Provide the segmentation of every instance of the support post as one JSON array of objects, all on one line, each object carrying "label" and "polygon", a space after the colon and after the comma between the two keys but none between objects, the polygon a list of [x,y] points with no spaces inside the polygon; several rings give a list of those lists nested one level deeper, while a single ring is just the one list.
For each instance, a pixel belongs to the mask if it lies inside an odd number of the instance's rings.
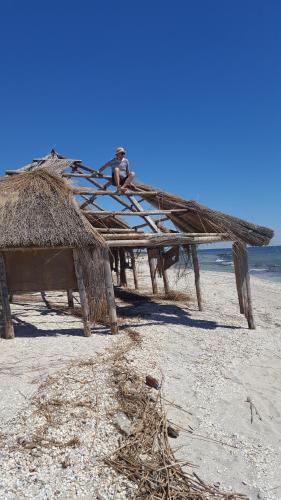
[{"label": "support post", "polygon": [[150,271],[152,286],[153,294],[157,294],[158,293],[158,289],[156,277],[157,265],[157,255],[155,258],[155,250],[153,249],[148,248],[147,251],[148,255],[148,259]]},{"label": "support post", "polygon": [[112,275],[109,256],[108,250],[107,249],[104,262],[105,278],[105,284],[106,292],[108,307],[109,316],[111,331],[112,335],[118,333],[118,326],[116,308],[113,283],[112,280]]},{"label": "support post", "polygon": [[160,252],[161,269],[161,273],[163,278],[164,289],[165,291],[165,295],[168,295],[170,291],[169,281],[167,271],[164,267],[164,262],[163,249],[161,249]]},{"label": "support post", "polygon": [[134,251],[132,250],[130,251],[132,267],[134,282],[135,289],[138,290],[139,288],[138,281],[138,277],[136,265]]},{"label": "support post", "polygon": [[0,254],[0,289],[2,302],[2,306],[4,325],[3,337],[6,339],[10,339],[14,338],[14,327],[13,327],[11,311],[9,300],[9,295],[6,276],[5,263],[4,259],[3,254]]},{"label": "support post", "polygon": [[84,333],[86,337],[91,336],[91,328],[89,318],[90,316],[88,299],[84,282],[83,277],[83,270],[79,260],[79,256],[78,252],[75,248],[73,251],[73,256],[76,275],[81,305],[82,314],[84,329]]},{"label": "support post", "polygon": [[239,257],[240,255],[239,244],[236,242],[234,242],[232,247],[232,251],[234,267],[236,283],[240,312],[242,314],[244,314],[244,306],[243,295],[241,278],[240,269],[240,261]]},{"label": "support post", "polygon": [[201,291],[200,280],[200,273],[199,264],[196,245],[191,245],[192,257],[194,271],[195,279],[195,284],[197,299],[199,312],[203,310],[202,301]]},{"label": "support post", "polygon": [[68,289],[67,291],[68,307],[73,309],[74,307],[73,291],[72,289]]},{"label": "support post", "polygon": [[116,282],[117,286],[121,286],[120,281],[120,277],[119,260],[119,253],[118,249],[114,249],[114,264],[116,276]]},{"label": "support post", "polygon": [[120,286],[127,287],[126,269],[125,267],[126,263],[125,254],[125,250],[122,248],[119,249],[120,268]]},{"label": "support post", "polygon": [[[242,297],[239,300],[239,305],[241,299],[243,306],[243,313],[244,313],[248,323],[248,327],[251,329],[255,329],[255,325],[253,316],[252,303],[250,283],[250,278],[248,262],[248,256],[247,252],[246,245],[240,242],[236,242],[234,247],[237,260],[236,264],[239,268],[240,282],[240,293]],[[240,309],[241,312],[241,306]]]}]

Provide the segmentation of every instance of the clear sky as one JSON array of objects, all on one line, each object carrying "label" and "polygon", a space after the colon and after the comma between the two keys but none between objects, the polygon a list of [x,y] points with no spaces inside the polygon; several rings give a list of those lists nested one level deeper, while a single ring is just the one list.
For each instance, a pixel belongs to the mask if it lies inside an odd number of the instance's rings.
[{"label": "clear sky", "polygon": [[138,179],[214,208],[273,228],[277,235],[272,243],[281,244],[281,31],[281,0],[79,0],[2,0],[0,6],[0,140],[1,144],[0,175],[7,168],[16,168],[36,157],[44,156],[53,147],[62,154],[81,159],[87,164],[98,167],[112,157],[116,146],[126,146],[132,169],[136,170]]}]

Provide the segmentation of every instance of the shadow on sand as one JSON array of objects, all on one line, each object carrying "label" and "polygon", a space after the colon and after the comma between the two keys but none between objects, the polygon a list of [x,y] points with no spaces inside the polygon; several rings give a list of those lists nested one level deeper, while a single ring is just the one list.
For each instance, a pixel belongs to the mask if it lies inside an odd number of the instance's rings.
[{"label": "shadow on sand", "polygon": [[116,297],[127,303],[129,305],[119,305],[117,308],[118,317],[123,318],[128,318],[139,317],[148,320],[144,326],[137,322],[134,326],[131,322],[129,326],[146,327],[149,325],[165,324],[178,325],[182,325],[193,328],[198,328],[212,330],[217,328],[234,329],[241,329],[241,327],[230,325],[221,324],[215,321],[200,319],[196,319],[192,318],[186,307],[180,306],[174,303],[173,304],[169,303],[157,302],[153,297],[141,295],[132,291],[126,290],[116,287],[115,292]]}]

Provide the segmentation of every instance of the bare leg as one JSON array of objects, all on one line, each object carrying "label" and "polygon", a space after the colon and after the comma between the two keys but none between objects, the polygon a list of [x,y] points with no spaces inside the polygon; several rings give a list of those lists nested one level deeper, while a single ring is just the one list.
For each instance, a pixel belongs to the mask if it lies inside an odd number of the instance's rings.
[{"label": "bare leg", "polygon": [[117,166],[114,170],[114,178],[117,189],[116,192],[119,193],[120,193],[121,188],[120,183],[120,171],[118,167]]},{"label": "bare leg", "polygon": [[122,193],[123,192],[127,192],[126,191],[131,184],[135,176],[135,173],[134,172],[130,172],[125,182],[121,188]]}]

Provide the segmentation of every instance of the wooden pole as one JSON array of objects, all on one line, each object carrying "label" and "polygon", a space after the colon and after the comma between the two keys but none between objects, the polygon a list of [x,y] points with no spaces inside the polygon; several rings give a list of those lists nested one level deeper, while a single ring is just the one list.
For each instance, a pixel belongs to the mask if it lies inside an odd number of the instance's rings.
[{"label": "wooden pole", "polygon": [[162,272],[163,282],[164,286],[165,294],[168,295],[170,291],[169,281],[167,271],[163,268],[162,267]]},{"label": "wooden pole", "polygon": [[136,265],[134,251],[132,250],[130,251],[132,267],[134,282],[135,289],[138,290],[139,288],[138,281],[138,277]]},{"label": "wooden pole", "polygon": [[203,311],[202,302],[201,290],[200,281],[200,273],[199,264],[196,245],[191,245],[192,254],[193,268],[194,268],[195,282],[196,291],[198,306],[199,311]]},{"label": "wooden pole", "polygon": [[88,299],[84,282],[83,277],[83,270],[79,260],[79,256],[78,252],[75,248],[73,251],[73,256],[76,275],[81,305],[82,315],[84,327],[84,333],[86,337],[91,336],[91,328],[89,318],[90,317]]},{"label": "wooden pole", "polygon": [[239,248],[240,268],[240,273],[242,285],[244,312],[246,318],[250,329],[255,329],[255,325],[253,316],[252,303],[250,283],[250,279],[248,261],[248,256],[247,252],[246,245],[238,242],[237,247]]},{"label": "wooden pole", "polygon": [[109,254],[107,250],[104,263],[105,275],[105,282],[106,292],[108,307],[109,316],[111,329],[111,333],[114,334],[118,333],[118,326],[116,308],[113,283],[112,280],[112,275],[110,263]]},{"label": "wooden pole", "polygon": [[120,238],[116,240],[111,238],[110,236],[106,236],[105,238],[108,246],[111,247],[142,248],[153,248],[178,245],[183,245],[194,244],[192,245],[218,242],[223,241],[227,239],[220,236],[212,237],[191,237],[181,234],[171,237],[171,233],[163,235],[157,235],[153,234],[148,237],[146,235],[141,239],[125,239]]},{"label": "wooden pole", "polygon": [[245,274],[245,278],[247,294],[247,306],[246,310],[248,325],[250,329],[256,329],[253,315],[252,300],[251,291],[250,280],[250,276],[248,262],[248,255],[247,250],[245,245],[244,247],[244,258]]},{"label": "wooden pole", "polygon": [[126,269],[125,267],[126,263],[125,254],[125,250],[122,248],[120,248],[119,251],[120,269],[120,286],[127,287]]},{"label": "wooden pole", "polygon": [[238,298],[239,303],[240,313],[243,314],[245,313],[244,308],[243,294],[241,278],[240,261],[240,254],[239,243],[235,242],[233,244],[232,251],[233,259],[235,274],[236,283]]},{"label": "wooden pole", "polygon": [[0,288],[2,303],[2,307],[4,324],[3,337],[6,339],[10,339],[14,338],[14,327],[13,327],[11,311],[9,300],[9,295],[7,283],[5,264],[3,254],[0,254]]},{"label": "wooden pole", "polygon": [[152,285],[153,294],[157,294],[158,293],[158,289],[156,277],[157,265],[157,257],[155,257],[155,249],[154,251],[151,249],[147,249],[149,266],[150,270],[151,279]]},{"label": "wooden pole", "polygon": [[246,245],[241,242],[235,242],[233,245],[233,257],[235,270],[236,282],[237,287],[240,310],[241,313],[245,314],[248,323],[249,329],[255,329],[255,324],[253,316],[252,301],[251,295],[250,280],[249,268],[248,263],[248,256],[247,252]]},{"label": "wooden pole", "polygon": [[114,249],[114,264],[116,276],[116,282],[117,286],[121,286],[120,282],[120,278],[119,261],[119,251],[118,249]]},{"label": "wooden pole", "polygon": [[67,291],[68,307],[70,308],[74,308],[73,289],[72,291],[72,289],[68,289]]}]

